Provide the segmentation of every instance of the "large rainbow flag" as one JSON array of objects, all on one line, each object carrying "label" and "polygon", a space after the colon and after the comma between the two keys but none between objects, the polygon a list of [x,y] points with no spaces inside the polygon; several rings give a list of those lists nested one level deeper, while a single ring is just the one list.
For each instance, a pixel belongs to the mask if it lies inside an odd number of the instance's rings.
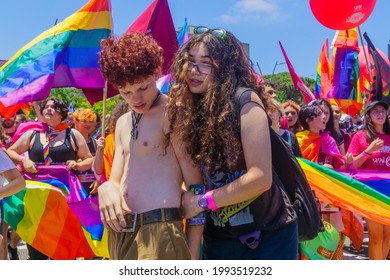
[{"label": "large rainbow flag", "polygon": [[368,218],[382,224],[390,225],[390,175],[386,173],[371,172],[365,171],[341,172],[330,169],[323,166],[302,158],[297,158],[312,188],[320,200],[330,203]]},{"label": "large rainbow flag", "polygon": [[52,88],[65,87],[72,87],[84,89],[105,88],[105,81],[101,75],[98,63],[98,53],[100,49],[100,40],[109,36],[111,32],[111,9],[110,0],[90,0],[86,5],[60,23],[45,31],[22,48],[0,68],[0,102],[7,107],[16,104],[39,100],[48,97]]},{"label": "large rainbow flag", "polygon": [[26,177],[35,180],[26,180],[26,188],[20,192],[3,200],[4,220],[29,244],[51,258],[60,260],[73,259],[80,257],[89,258],[96,256],[109,258],[107,232],[103,227],[99,214],[99,209],[97,197],[88,197],[77,178],[71,171],[67,170],[65,165],[56,166],[37,166],[38,174],[25,174]]},{"label": "large rainbow flag", "polygon": [[359,51],[357,31],[356,27],[348,30],[337,31],[332,43],[333,51],[332,61],[333,71],[332,89],[328,93],[326,97],[329,101],[337,104],[343,112],[353,116],[360,112],[363,106],[363,101],[360,88],[360,74],[358,56]]}]

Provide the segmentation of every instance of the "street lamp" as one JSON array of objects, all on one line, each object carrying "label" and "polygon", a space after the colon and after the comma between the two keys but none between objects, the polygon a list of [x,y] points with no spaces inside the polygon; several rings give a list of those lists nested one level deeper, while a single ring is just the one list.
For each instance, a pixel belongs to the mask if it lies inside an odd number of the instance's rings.
[{"label": "street lamp", "polygon": [[272,81],[276,67],[279,65],[286,64],[286,62],[282,62],[278,63],[278,61],[276,61],[271,75],[270,82],[271,84],[272,82]]}]

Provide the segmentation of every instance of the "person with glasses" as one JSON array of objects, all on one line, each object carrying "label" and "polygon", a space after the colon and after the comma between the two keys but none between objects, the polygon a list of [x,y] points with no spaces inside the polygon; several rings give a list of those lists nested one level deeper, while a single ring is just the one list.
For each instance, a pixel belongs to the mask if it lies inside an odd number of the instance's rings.
[{"label": "person with glasses", "polygon": [[[364,128],[354,134],[348,152],[352,153],[354,157],[353,164],[354,168],[358,170],[368,170],[380,172],[389,172],[390,168],[390,124],[387,113],[389,106],[385,101],[373,101],[366,107],[364,116],[365,124]],[[390,226],[384,225],[365,217],[368,233],[369,240],[368,245],[368,254],[370,259],[378,259],[385,260],[388,254],[390,246]],[[382,186],[371,186],[375,189],[377,187],[379,192],[388,186],[384,183]]]},{"label": "person with glasses", "polygon": [[[99,61],[104,78],[118,89],[122,97],[129,105],[130,111],[123,114],[117,121],[115,129],[115,152],[109,181],[102,184],[98,189],[99,204],[102,222],[109,231],[108,244],[111,259],[165,260],[190,259],[191,257],[183,230],[181,203],[182,181],[187,186],[201,182],[200,170],[191,161],[182,144],[174,136],[169,143],[164,143],[165,135],[170,127],[166,112],[168,97],[158,90],[156,82],[160,78],[163,61],[163,50],[151,36],[137,33],[127,33],[119,38],[112,36],[102,41],[102,48]],[[202,71],[209,71],[209,66],[197,63],[193,67]]]},{"label": "person with glasses", "polygon": [[[209,29],[205,27],[196,27],[194,34],[178,52],[173,62],[172,85],[169,95],[168,116],[171,123],[167,141],[175,135],[182,141],[194,164],[201,167],[206,193],[198,195],[188,191],[183,194],[182,201],[186,218],[190,218],[204,212],[206,216],[205,228],[197,226],[187,227],[189,237],[195,242],[189,244],[196,252],[203,236],[201,259],[296,259],[298,250],[297,222],[295,212],[278,187],[272,183],[272,170],[271,149],[268,120],[266,112],[270,97],[265,93],[253,74],[252,64],[237,38],[231,33],[222,29]],[[235,94],[240,87],[251,88],[241,96],[240,104],[235,102]]]},{"label": "person with glasses", "polygon": [[284,110],[288,123],[289,127],[289,131],[295,134],[300,131],[302,131],[302,128],[300,124],[299,125],[298,116],[300,111],[300,107],[298,104],[291,100],[287,100],[283,105]]}]

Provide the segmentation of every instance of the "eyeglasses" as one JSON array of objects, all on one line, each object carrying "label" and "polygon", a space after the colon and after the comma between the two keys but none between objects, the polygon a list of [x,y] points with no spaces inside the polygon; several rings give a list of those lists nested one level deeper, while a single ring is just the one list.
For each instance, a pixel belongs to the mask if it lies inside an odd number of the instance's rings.
[{"label": "eyeglasses", "polygon": [[207,75],[210,74],[213,67],[213,65],[212,64],[204,63],[195,63],[191,61],[188,61],[187,70],[189,72],[190,72],[195,68],[199,73]]},{"label": "eyeglasses", "polygon": [[228,38],[228,36],[226,30],[220,29],[210,29],[207,27],[203,26],[199,26],[194,29],[194,34],[198,34],[196,35],[208,33],[218,38],[223,40]]},{"label": "eyeglasses", "polygon": [[295,111],[290,111],[292,112],[285,112],[285,115],[288,116],[289,114],[293,116],[297,114]]},{"label": "eyeglasses", "polygon": [[386,114],[386,110],[373,110],[372,113],[373,114],[376,116],[380,115],[381,114]]}]

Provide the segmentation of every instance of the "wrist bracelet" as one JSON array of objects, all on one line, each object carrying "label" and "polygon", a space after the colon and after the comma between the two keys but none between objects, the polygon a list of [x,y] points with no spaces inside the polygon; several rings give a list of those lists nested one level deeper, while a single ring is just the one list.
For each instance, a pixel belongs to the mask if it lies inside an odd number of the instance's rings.
[{"label": "wrist bracelet", "polygon": [[362,154],[365,159],[369,159],[371,155],[371,154],[366,153],[368,152],[363,151]]},{"label": "wrist bracelet", "polygon": [[212,197],[212,191],[207,192],[204,196],[206,198],[207,202],[208,205],[210,210],[214,211],[218,209],[216,206],[214,201]]},{"label": "wrist bracelet", "polygon": [[25,169],[23,165],[23,159],[26,157],[22,156],[21,157],[19,161],[19,164],[21,168],[21,171],[25,171]]}]

